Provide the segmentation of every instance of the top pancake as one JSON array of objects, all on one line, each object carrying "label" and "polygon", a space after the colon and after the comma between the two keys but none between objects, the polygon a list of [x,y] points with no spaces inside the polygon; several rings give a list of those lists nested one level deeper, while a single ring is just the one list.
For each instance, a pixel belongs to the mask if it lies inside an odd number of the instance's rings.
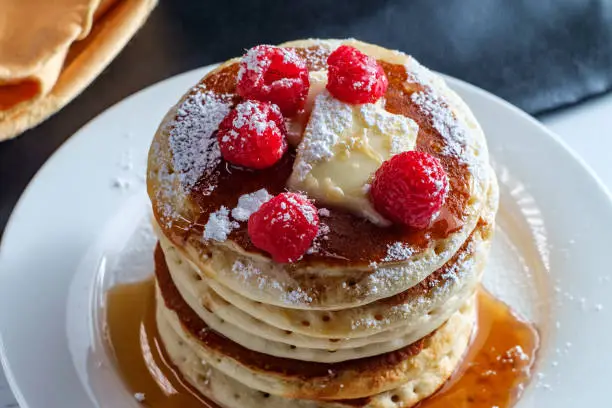
[{"label": "top pancake", "polygon": [[324,69],[326,56],[340,44],[349,44],[378,59],[389,78],[389,88],[384,97],[386,111],[408,116],[420,126],[416,149],[430,153],[440,159],[450,179],[450,190],[444,206],[429,228],[419,230],[399,226],[379,227],[341,208],[329,208],[331,216],[320,219],[330,230],[315,240],[314,249],[294,264],[277,264],[250,243],[244,221],[224,242],[202,240],[203,228],[210,214],[221,207],[234,208],[241,195],[265,188],[273,195],[285,191],[294,158],[294,152],[287,153],[281,161],[271,168],[257,171],[244,170],[226,163],[219,155],[215,134],[218,124],[240,98],[235,92],[237,60],[230,60],[211,72],[170,110],[156,134],[149,154],[148,187],[156,219],[165,235],[178,247],[184,249],[193,263],[208,275],[241,294],[254,300],[286,307],[309,309],[335,309],[364,304],[404,291],[416,284],[447,262],[474,229],[483,207],[489,183],[488,153],[482,131],[468,108],[444,83],[442,79],[428,71],[407,55],[353,40],[303,40],[282,45],[296,48],[307,60],[311,70]]}]

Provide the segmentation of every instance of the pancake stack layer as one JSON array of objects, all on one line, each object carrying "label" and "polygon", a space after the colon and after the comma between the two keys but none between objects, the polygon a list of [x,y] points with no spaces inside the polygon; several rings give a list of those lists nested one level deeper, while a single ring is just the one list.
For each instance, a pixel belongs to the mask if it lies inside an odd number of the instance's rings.
[{"label": "pancake stack layer", "polygon": [[[274,407],[410,407],[435,392],[454,371],[468,347],[476,317],[475,296],[488,255],[498,198],[496,179],[490,167],[484,134],[466,104],[436,76],[407,55],[353,40],[305,40],[285,44],[307,60],[313,93],[317,77],[325,77],[326,57],[341,44],[348,44],[379,60],[390,83],[383,100],[385,111],[408,117],[418,125],[416,148],[438,157],[448,175],[450,187],[444,206],[429,227],[420,230],[378,225],[339,206],[319,207],[320,229],[308,253],[296,263],[277,264],[250,242],[246,222],[254,204],[286,190],[300,146],[295,146],[273,167],[255,172],[228,165],[219,154],[215,134],[221,120],[241,98],[235,93],[239,59],[230,60],[211,72],[169,111],[153,140],[148,162],[148,188],[160,243],[156,251],[157,323],[167,354],[186,380],[204,395],[226,408],[267,406]],[[305,119],[299,117],[288,119],[288,130],[303,128]]]}]

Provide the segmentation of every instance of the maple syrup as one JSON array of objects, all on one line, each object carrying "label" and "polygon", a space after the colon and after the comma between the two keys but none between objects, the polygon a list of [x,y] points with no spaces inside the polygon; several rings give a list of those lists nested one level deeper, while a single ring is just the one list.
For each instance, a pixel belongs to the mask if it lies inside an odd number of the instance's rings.
[{"label": "maple syrup", "polygon": [[497,299],[482,288],[478,294],[478,314],[477,327],[467,354],[460,366],[446,384],[430,398],[422,402],[417,408],[487,408],[496,407],[501,408],[512,407],[520,397],[531,376],[539,345],[539,334],[533,325],[516,316],[506,304]]},{"label": "maple syrup", "polygon": [[[417,408],[507,408],[513,406],[529,381],[539,344],[539,336],[534,327],[516,316],[509,307],[482,289],[478,296],[479,313],[477,327],[471,346],[464,360],[449,381],[433,396],[419,404]],[[146,406],[152,408],[219,408],[216,404],[203,397],[185,381],[169,360],[163,349],[155,323],[155,308],[154,283],[152,279],[140,283],[119,285],[109,291],[107,299],[107,311],[108,337],[118,369],[131,393],[144,395]]]},{"label": "maple syrup", "polygon": [[131,393],[143,395],[145,406],[152,408],[215,408],[219,407],[200,395],[182,378],[180,374],[170,362],[163,348],[155,322],[155,288],[153,279],[142,282],[118,285],[109,291],[107,297],[107,333],[116,366]]}]

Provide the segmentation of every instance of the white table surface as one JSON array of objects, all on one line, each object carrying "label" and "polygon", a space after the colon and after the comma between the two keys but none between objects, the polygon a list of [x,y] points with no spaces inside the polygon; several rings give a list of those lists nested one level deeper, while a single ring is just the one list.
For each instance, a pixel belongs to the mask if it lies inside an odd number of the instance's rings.
[{"label": "white table surface", "polygon": [[[540,120],[552,130],[592,168],[610,191],[612,188],[612,93],[584,102],[578,106],[542,116]],[[18,407],[0,367],[0,408],[14,408]],[[546,166],[546,161],[543,157],[542,165]],[[74,408],[72,407],[60,407],[64,408]]]}]

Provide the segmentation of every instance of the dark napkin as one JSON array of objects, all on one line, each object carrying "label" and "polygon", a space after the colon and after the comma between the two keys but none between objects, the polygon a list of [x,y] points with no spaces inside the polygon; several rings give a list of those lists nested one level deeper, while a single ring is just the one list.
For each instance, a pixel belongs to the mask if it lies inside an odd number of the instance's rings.
[{"label": "dark napkin", "polygon": [[500,96],[533,114],[567,105],[609,89],[612,84],[612,0],[402,0],[355,1],[343,0],[262,1],[240,0],[162,0],[148,22],[113,63],[81,96],[44,124],[15,140],[0,144],[0,234],[18,197],[29,180],[48,157],[61,143],[102,110],[139,89],[175,74],[242,54],[245,48],[261,43],[275,43],[305,37],[338,38],[353,37],[410,53],[429,67],[471,82]]},{"label": "dark napkin", "polygon": [[189,44],[204,64],[240,53],[241,49],[260,43],[276,43],[302,37],[339,38],[352,37],[409,53],[431,68],[465,80],[490,91],[532,113],[553,109],[605,91],[612,87],[612,1],[564,0],[423,0],[338,1],[322,0],[298,1],[191,1],[181,0],[162,8],[171,10],[174,19],[183,23]]}]

